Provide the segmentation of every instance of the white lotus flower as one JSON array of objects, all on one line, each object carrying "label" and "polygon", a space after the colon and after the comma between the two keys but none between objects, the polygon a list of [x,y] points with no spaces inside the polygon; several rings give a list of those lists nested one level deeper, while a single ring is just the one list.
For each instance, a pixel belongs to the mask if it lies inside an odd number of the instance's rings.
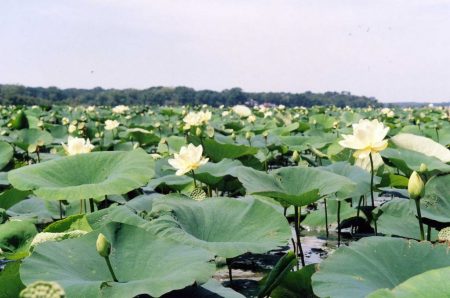
[{"label": "white lotus flower", "polygon": [[91,144],[89,139],[87,139],[69,136],[68,139],[67,145],[63,143],[62,144],[63,147],[67,155],[74,155],[87,153],[91,152],[91,151],[95,146]]},{"label": "white lotus flower", "polygon": [[112,130],[118,127],[121,124],[116,120],[106,120],[105,123],[105,129],[108,130]]},{"label": "white lotus flower", "polygon": [[95,106],[88,106],[86,110],[86,111],[91,112],[95,111]]},{"label": "white lotus flower", "polygon": [[357,123],[353,124],[353,135],[342,135],[344,139],[339,142],[340,146],[348,148],[355,149],[354,157],[359,159],[363,159],[368,158],[370,153],[372,153],[372,158],[375,153],[380,152],[386,148],[388,144],[387,140],[384,139],[388,132],[389,128],[385,126],[376,119],[371,121],[366,119],[362,119]]},{"label": "white lotus flower", "polygon": [[210,119],[211,119],[212,113],[209,111],[203,112],[205,111],[200,111],[198,112],[189,112],[183,119],[183,120],[186,124],[184,129],[188,129],[192,126],[200,126],[204,124],[207,124]]},{"label": "white lotus flower", "polygon": [[129,107],[124,105],[119,105],[117,106],[113,108],[112,107],[112,112],[116,114],[122,114],[128,111],[129,109]]},{"label": "white lotus flower", "polygon": [[251,115],[252,114],[251,109],[244,105],[235,105],[232,109],[234,113],[235,113],[241,117],[247,117]]},{"label": "white lotus flower", "polygon": [[71,133],[75,132],[77,128],[75,125],[71,124],[70,124],[68,128],[68,132]]},{"label": "white lotus flower", "polygon": [[256,120],[256,116],[254,115],[250,115],[247,120],[249,123],[254,123]]},{"label": "white lotus flower", "polygon": [[188,144],[190,145],[181,147],[179,154],[175,153],[173,159],[168,159],[168,163],[177,170],[175,175],[181,176],[188,172],[196,169],[208,162],[208,158],[202,157],[203,149],[204,148],[200,145],[196,147],[192,144]]}]

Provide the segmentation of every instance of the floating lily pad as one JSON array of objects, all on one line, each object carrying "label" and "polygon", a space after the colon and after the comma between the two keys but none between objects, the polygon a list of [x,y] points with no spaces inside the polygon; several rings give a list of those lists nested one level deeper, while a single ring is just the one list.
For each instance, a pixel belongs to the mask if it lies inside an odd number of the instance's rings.
[{"label": "floating lily pad", "polygon": [[20,168],[9,172],[8,179],[14,187],[20,190],[32,190],[39,197],[48,200],[76,200],[94,198],[106,195],[126,193],[147,183],[153,175],[153,159],[144,151],[139,149],[134,151],[124,152],[96,152],[65,157],[59,159]]}]

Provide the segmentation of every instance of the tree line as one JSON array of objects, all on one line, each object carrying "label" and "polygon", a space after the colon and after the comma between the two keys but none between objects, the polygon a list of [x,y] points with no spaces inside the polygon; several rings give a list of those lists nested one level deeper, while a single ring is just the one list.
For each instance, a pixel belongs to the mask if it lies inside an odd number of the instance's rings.
[{"label": "tree line", "polygon": [[57,104],[80,105],[116,105],[120,104],[131,105],[192,105],[207,104],[211,106],[245,104],[258,104],[269,103],[277,105],[309,107],[315,105],[334,105],[340,107],[349,106],[353,107],[380,106],[377,100],[371,97],[353,95],[348,92],[336,92],[314,93],[309,91],[302,93],[272,92],[246,92],[239,88],[232,88],[221,91],[201,90],[185,87],[153,87],[141,90],[135,89],[105,89],[98,87],[91,89],[78,89],[74,88],[62,89],[55,87],[30,87],[19,85],[0,85],[0,105],[41,105],[45,106]]}]

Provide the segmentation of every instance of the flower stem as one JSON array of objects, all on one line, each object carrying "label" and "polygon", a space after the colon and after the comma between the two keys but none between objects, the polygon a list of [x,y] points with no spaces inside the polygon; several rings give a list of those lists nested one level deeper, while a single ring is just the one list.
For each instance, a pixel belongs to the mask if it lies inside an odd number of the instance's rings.
[{"label": "flower stem", "polygon": [[[370,162],[371,168],[371,176],[370,187],[371,199],[372,207],[375,207],[374,198],[373,188],[374,186],[374,167],[372,153],[369,153]],[[374,219],[374,225],[375,235],[377,235],[377,226],[376,219]]]},{"label": "flower stem", "polygon": [[424,229],[421,214],[420,203],[419,199],[415,199],[416,206],[418,218],[420,231],[421,240],[423,241],[425,238],[424,233]]},{"label": "flower stem", "polygon": [[197,182],[195,176],[194,170],[191,170],[192,175],[194,182],[194,187],[197,188]]},{"label": "flower stem", "polygon": [[110,262],[109,257],[105,257],[105,262],[106,260],[107,265],[112,277],[115,282],[118,282],[118,279],[116,277]]}]

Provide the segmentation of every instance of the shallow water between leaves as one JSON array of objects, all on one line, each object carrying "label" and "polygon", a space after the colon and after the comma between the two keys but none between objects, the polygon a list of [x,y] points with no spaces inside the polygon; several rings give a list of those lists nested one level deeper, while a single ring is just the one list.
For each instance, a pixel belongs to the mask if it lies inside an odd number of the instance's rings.
[{"label": "shallow water between leaves", "polygon": [[[225,265],[219,269],[214,276],[215,279],[221,282],[224,286],[232,288],[246,297],[257,297],[259,286],[259,281],[270,271],[280,258],[290,250],[294,250],[291,242],[290,245],[282,247],[277,250],[273,250],[264,254],[254,254],[248,253],[234,259],[232,265],[233,270],[232,273],[233,280],[230,285],[228,269]],[[311,231],[303,230],[301,233],[301,242],[305,257],[305,261],[306,265],[310,264],[319,263],[338,248],[338,234],[330,228],[328,239],[325,231]],[[340,246],[347,245],[353,240],[345,237],[346,233],[342,233]],[[295,238],[295,232],[292,226],[292,237]]]}]

